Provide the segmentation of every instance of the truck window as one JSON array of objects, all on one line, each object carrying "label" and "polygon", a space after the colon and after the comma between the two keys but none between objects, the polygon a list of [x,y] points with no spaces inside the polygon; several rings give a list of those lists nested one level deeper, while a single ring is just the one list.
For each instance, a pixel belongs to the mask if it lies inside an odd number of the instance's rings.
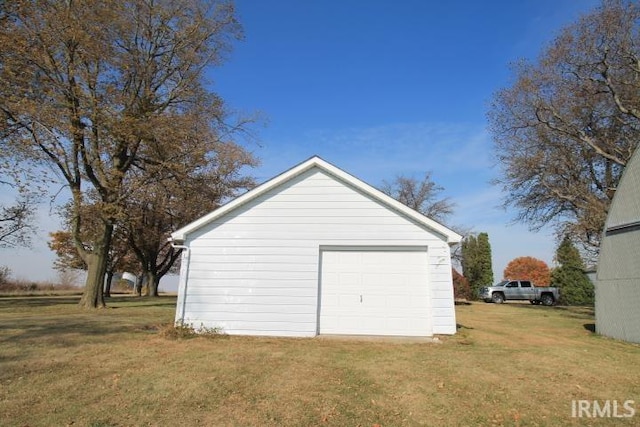
[{"label": "truck window", "polygon": [[511,282],[507,284],[506,287],[511,288],[517,288],[518,286],[518,282]]},{"label": "truck window", "polygon": [[527,281],[522,281],[521,282],[520,281],[521,287],[526,288],[524,287],[528,288],[532,287],[531,282]]}]

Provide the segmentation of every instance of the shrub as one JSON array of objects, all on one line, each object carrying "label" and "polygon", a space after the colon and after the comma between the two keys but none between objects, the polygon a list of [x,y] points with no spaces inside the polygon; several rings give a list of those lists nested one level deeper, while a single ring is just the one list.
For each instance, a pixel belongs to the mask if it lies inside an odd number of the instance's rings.
[{"label": "shrub", "polygon": [[454,298],[457,299],[468,300],[473,299],[477,296],[472,295],[472,290],[469,282],[464,276],[459,273],[454,269],[452,269],[453,282],[454,292]]},{"label": "shrub", "polygon": [[189,339],[201,337],[205,337],[212,338],[224,335],[221,328],[217,327],[213,328],[208,328],[201,324],[199,328],[196,328],[191,324],[179,321],[174,324],[167,324],[160,326],[159,331],[160,336],[170,339]]}]

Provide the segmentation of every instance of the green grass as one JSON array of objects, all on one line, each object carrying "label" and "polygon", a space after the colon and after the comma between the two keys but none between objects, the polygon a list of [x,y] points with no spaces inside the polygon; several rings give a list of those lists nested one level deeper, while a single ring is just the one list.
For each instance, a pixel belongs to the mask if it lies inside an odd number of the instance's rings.
[{"label": "green grass", "polygon": [[[319,339],[287,339],[219,336],[172,340],[162,333],[174,318],[175,297],[163,297],[150,300],[125,296],[110,299],[108,309],[87,312],[76,307],[78,296],[0,298],[0,426],[77,426],[270,425],[385,426],[440,425],[463,426],[492,425],[546,426],[571,425],[640,425],[640,346],[603,338],[591,332],[594,316],[591,309],[546,308],[519,304],[494,305],[481,303],[456,306],[460,332],[452,337],[443,337],[441,344]],[[571,419],[571,399],[634,401],[638,414],[632,419]]]}]

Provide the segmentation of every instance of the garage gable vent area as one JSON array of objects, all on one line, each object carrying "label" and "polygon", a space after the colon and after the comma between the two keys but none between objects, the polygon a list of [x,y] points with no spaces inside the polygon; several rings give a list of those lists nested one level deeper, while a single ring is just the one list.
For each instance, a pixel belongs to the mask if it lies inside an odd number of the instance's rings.
[{"label": "garage gable vent area", "polygon": [[317,157],[313,157],[266,182],[207,215],[172,233],[172,242],[183,249],[176,315],[176,321],[197,327],[218,328],[226,334],[310,337],[320,334],[403,336],[426,337],[436,334],[453,334],[456,330],[452,280],[450,246],[460,242],[461,236],[439,223],[418,213],[344,171]]}]

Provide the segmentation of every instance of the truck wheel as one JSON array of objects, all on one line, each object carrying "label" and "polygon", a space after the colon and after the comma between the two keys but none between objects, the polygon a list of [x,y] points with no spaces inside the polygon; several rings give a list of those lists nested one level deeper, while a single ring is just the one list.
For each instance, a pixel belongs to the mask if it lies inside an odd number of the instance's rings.
[{"label": "truck wheel", "polygon": [[543,305],[548,306],[552,306],[554,303],[555,302],[553,296],[548,294],[545,294],[541,296],[541,301]]},{"label": "truck wheel", "polygon": [[500,293],[493,293],[492,296],[492,301],[497,304],[502,304],[504,301],[504,296]]}]

